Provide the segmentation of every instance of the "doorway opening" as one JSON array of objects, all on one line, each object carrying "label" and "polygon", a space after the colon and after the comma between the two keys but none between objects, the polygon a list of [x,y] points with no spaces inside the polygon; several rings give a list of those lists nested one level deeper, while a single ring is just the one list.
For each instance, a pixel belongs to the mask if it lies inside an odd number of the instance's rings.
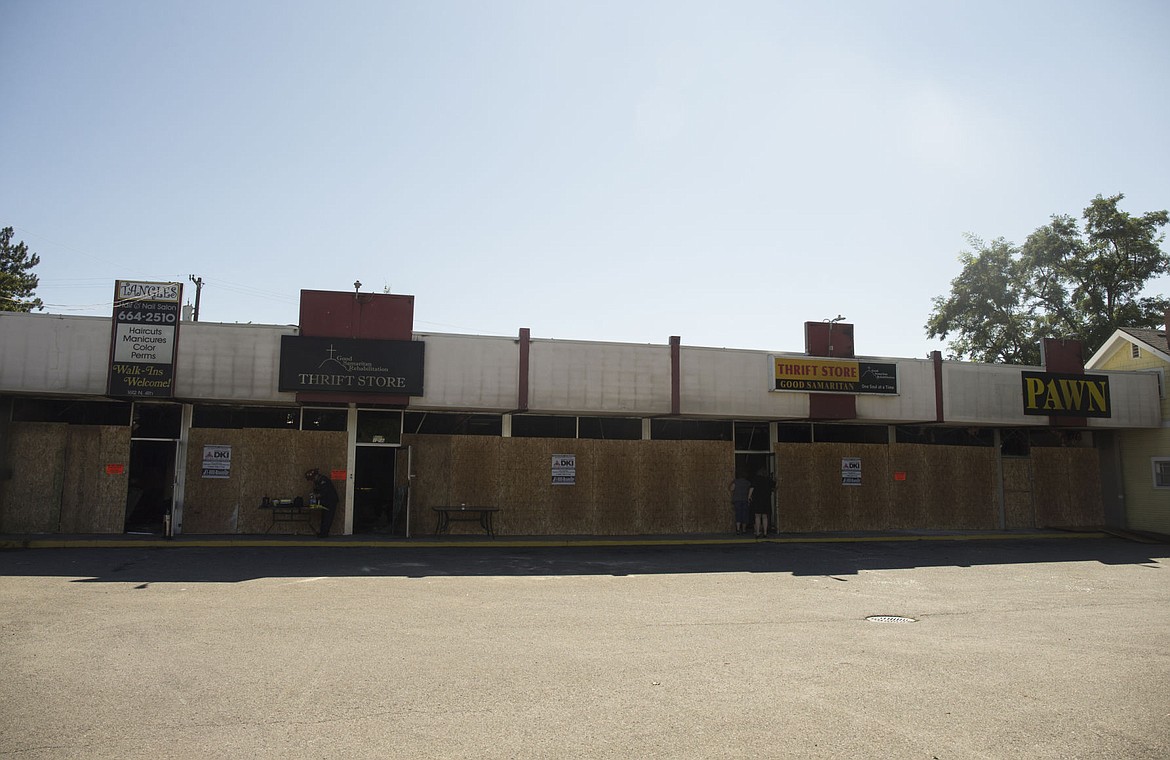
[{"label": "doorway opening", "polygon": [[126,499],[124,532],[129,533],[164,534],[165,520],[171,513],[174,497],[176,440],[131,440],[129,465],[129,480]]},{"label": "doorway opening", "polygon": [[406,527],[404,510],[395,492],[395,465],[398,448],[393,446],[368,446],[358,445],[355,450],[353,534],[406,535]]},{"label": "doorway opening", "polygon": [[736,476],[745,478],[752,482],[755,489],[759,490],[762,485],[761,478],[770,483],[769,492],[769,533],[778,533],[778,516],[776,508],[775,483],[776,479],[775,460],[774,455],[770,453],[752,453],[736,452],[735,457]]}]

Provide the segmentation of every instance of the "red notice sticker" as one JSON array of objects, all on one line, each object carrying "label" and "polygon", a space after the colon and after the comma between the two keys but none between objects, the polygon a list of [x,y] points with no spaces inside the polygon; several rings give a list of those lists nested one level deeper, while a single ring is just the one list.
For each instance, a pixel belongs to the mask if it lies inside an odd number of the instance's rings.
[{"label": "red notice sticker", "polygon": [[125,471],[125,464],[105,464],[105,473],[108,475],[122,475]]},{"label": "red notice sticker", "polygon": [[347,479],[347,471],[343,469],[338,470],[331,470],[330,475],[330,479],[336,481],[343,481]]},{"label": "red notice sticker", "polygon": [[907,481],[907,473],[904,471],[894,471],[894,481]]}]

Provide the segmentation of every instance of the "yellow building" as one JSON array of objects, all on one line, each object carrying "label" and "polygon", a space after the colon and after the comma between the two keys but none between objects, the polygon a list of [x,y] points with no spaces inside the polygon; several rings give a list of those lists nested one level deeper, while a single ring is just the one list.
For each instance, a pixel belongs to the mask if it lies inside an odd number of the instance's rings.
[{"label": "yellow building", "polygon": [[1132,530],[1170,535],[1170,421],[1170,401],[1167,397],[1165,380],[1170,364],[1170,351],[1166,330],[1123,328],[1116,331],[1085,365],[1088,370],[1154,373],[1158,376],[1161,400],[1162,426],[1158,428],[1134,429],[1117,432],[1126,527]]}]

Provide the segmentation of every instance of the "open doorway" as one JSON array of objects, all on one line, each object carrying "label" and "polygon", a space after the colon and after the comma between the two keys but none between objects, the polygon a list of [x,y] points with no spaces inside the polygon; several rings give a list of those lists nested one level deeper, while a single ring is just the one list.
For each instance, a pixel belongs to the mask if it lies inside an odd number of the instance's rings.
[{"label": "open doorway", "polygon": [[758,479],[765,478],[771,481],[769,519],[769,533],[778,533],[778,516],[776,506],[775,486],[776,476],[774,455],[770,453],[750,453],[736,452],[735,457],[736,476],[745,478],[752,482],[755,488],[759,488]]},{"label": "open doorway", "polygon": [[405,535],[406,530],[404,514],[395,497],[395,466],[397,447],[389,446],[366,446],[358,445],[355,450],[353,534]]},{"label": "open doorway", "polygon": [[165,517],[171,513],[174,495],[176,442],[172,440],[135,440],[131,442],[124,530],[128,533],[140,533],[163,534]]}]

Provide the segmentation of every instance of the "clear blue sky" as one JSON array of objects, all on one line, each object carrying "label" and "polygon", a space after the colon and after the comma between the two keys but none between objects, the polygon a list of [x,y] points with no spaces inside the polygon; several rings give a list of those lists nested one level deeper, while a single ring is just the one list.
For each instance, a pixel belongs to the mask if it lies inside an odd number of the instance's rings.
[{"label": "clear blue sky", "polygon": [[39,294],[53,313],[110,315],[114,279],[180,280],[202,276],[202,321],[296,324],[301,288],[382,291],[415,294],[417,330],[511,335],[528,326],[535,337],[662,343],[803,351],[803,323],[842,315],[855,324],[859,354],[919,357],[942,345],[924,335],[932,297],[947,293],[968,233],[1020,242],[1054,213],[1078,215],[1096,194],[1126,193],[1122,208],[1135,214],[1170,207],[1170,2],[880,2],[511,2],[345,2],[0,0],[0,221],[41,256]]}]

